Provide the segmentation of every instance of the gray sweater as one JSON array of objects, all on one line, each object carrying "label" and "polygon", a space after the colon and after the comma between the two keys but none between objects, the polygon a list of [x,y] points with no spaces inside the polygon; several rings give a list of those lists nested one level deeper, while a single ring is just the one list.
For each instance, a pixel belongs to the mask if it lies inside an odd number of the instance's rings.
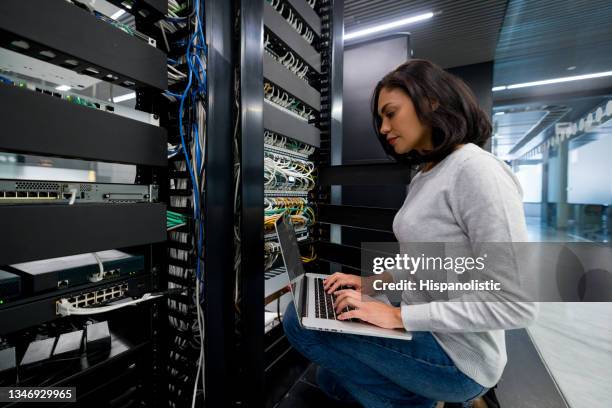
[{"label": "gray sweater", "polygon": [[[418,173],[410,183],[406,200],[394,219],[393,228],[398,242],[461,242],[470,244],[492,242],[528,242],[522,203],[522,190],[518,181],[508,166],[496,157],[473,144],[467,144],[453,152],[429,171]],[[531,302],[503,302],[495,303],[473,302],[432,302],[415,304],[404,295],[401,311],[404,326],[407,331],[430,331],[458,368],[469,377],[485,387],[491,387],[499,381],[507,360],[505,344],[505,329],[526,327],[534,320],[538,309],[538,304]]]}]

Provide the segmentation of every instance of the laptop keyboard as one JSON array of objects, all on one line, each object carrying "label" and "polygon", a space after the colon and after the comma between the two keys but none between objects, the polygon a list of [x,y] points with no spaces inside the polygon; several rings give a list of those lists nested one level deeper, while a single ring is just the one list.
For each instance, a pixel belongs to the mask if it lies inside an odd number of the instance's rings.
[{"label": "laptop keyboard", "polygon": [[[334,304],[334,295],[326,293],[323,282],[323,278],[315,278],[315,313],[317,318],[330,319],[334,320],[337,319]],[[352,309],[351,307],[347,306],[343,311],[348,311]]]}]

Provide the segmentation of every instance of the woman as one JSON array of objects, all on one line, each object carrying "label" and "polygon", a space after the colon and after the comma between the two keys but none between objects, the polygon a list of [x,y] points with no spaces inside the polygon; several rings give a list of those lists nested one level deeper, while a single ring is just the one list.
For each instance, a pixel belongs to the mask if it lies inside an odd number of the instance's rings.
[{"label": "woman", "polygon": [[[537,304],[527,302],[508,304],[449,302],[410,303],[405,296],[400,308],[374,301],[362,301],[361,294],[370,290],[367,279],[336,272],[324,281],[326,290],[334,295],[339,320],[355,318],[385,328],[404,329],[413,333],[412,341],[407,341],[305,330],[300,327],[293,307],[288,307],[284,320],[285,333],[295,348],[319,366],[317,379],[321,388],[331,397],[341,401],[356,402],[366,407],[434,407],[437,401],[463,403],[467,406],[499,381],[506,362],[505,329],[525,327],[536,317]],[[398,242],[454,242],[470,244],[492,242],[519,242],[527,240],[520,185],[506,164],[481,148],[491,136],[491,124],[486,114],[479,108],[471,91],[462,81],[426,60],[410,60],[386,75],[376,86],[372,101],[374,121],[383,149],[400,163],[420,163],[420,170],[410,183],[406,200],[394,218],[393,229]],[[393,281],[393,275],[386,271],[383,276],[386,281]],[[349,305],[355,310],[343,312]]]}]

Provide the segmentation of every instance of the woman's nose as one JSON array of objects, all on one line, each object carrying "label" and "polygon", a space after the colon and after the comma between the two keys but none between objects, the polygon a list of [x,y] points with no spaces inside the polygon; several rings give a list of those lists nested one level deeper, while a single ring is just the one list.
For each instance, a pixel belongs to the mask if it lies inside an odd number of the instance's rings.
[{"label": "woman's nose", "polygon": [[380,128],[380,133],[385,135],[390,132],[390,126],[385,122],[387,121],[383,121]]}]

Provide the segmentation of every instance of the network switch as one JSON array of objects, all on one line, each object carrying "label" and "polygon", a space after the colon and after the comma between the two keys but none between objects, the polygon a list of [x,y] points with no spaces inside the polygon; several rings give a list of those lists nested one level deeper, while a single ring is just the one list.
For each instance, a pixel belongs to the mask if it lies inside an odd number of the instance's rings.
[{"label": "network switch", "polygon": [[22,277],[24,289],[29,293],[35,293],[105,280],[116,280],[134,275],[144,270],[144,257],[140,255],[132,255],[116,250],[110,250],[95,253],[102,263],[104,271],[100,276],[100,267],[96,258],[92,253],[42,260],[11,265],[8,269]]},{"label": "network switch", "polygon": [[[81,293],[68,298],[67,299],[69,305],[76,308],[81,308],[97,306],[105,303],[123,298],[127,295],[129,288],[129,282],[123,282],[113,286]],[[56,314],[61,315],[59,307],[62,300],[57,300],[55,304],[56,306]]]},{"label": "network switch", "polygon": [[158,185],[150,185],[114,184],[50,181],[26,180],[14,180],[0,179],[0,204],[29,203],[27,204],[46,203],[81,204],[86,203],[121,203],[154,202],[158,201]]}]

